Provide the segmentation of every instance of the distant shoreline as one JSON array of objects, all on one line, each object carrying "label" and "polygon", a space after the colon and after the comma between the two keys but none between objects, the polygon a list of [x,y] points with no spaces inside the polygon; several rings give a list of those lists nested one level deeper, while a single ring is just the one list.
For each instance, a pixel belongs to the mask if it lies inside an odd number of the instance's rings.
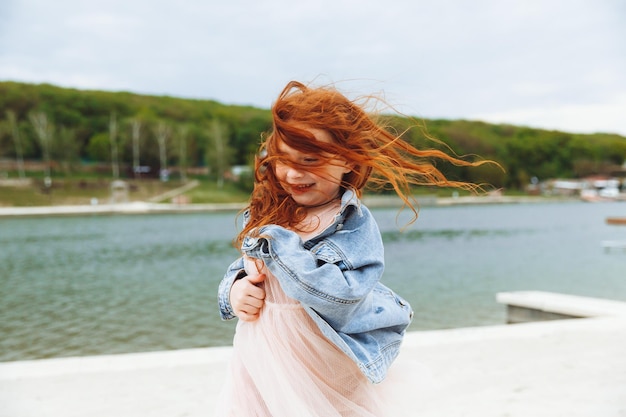
[{"label": "distant shoreline", "polygon": [[[238,211],[244,208],[246,203],[185,204],[162,204],[143,202],[132,202],[130,203],[81,205],[37,206],[23,207],[0,207],[0,218],[13,217],[36,217],[67,216],[131,214],[163,214]],[[523,196],[466,196],[452,197],[418,196],[416,199],[420,207],[465,205],[488,204],[519,204],[581,201],[579,199],[567,198],[554,198]],[[363,201],[369,208],[398,208],[402,207],[402,201],[397,196],[364,196]]]}]

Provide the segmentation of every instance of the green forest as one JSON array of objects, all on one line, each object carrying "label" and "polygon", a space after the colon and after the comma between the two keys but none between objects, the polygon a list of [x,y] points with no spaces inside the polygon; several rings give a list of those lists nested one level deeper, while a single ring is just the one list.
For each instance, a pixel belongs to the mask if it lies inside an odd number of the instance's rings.
[{"label": "green forest", "polygon": [[[226,105],[215,101],[142,95],[126,92],[89,91],[57,87],[52,85],[0,82],[0,163],[5,175],[31,175],[28,167],[44,167],[45,172],[31,174],[58,177],[75,176],[84,173],[123,178],[155,176],[164,170],[183,179],[188,175],[202,175],[220,182],[228,181],[232,166],[249,165],[263,133],[271,128],[270,110],[244,106]],[[626,158],[626,137],[608,133],[580,134],[463,120],[422,120],[396,115],[382,115],[390,129],[403,133],[406,140],[421,148],[438,148],[472,159],[486,159],[498,162],[504,169],[489,164],[476,168],[461,168],[453,166],[438,166],[449,178],[490,184],[497,188],[521,189],[534,177],[543,180],[553,178],[579,178],[594,174],[610,174],[620,168]]]}]

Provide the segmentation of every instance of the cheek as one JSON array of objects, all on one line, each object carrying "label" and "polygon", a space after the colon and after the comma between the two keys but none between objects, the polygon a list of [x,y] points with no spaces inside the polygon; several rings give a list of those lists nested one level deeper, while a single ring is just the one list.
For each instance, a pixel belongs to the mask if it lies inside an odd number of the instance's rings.
[{"label": "cheek", "polygon": [[288,182],[289,173],[291,168],[287,165],[283,164],[277,164],[274,168],[274,173],[276,180],[282,183]]},{"label": "cheek", "polygon": [[350,172],[350,170],[342,168],[338,168],[333,170],[331,176],[332,174],[333,179],[334,179],[338,182],[340,182],[344,177],[344,175]]},{"label": "cheek", "polygon": [[286,172],[287,171],[285,166],[282,164],[276,164],[273,168],[274,173],[277,179],[281,180],[285,178]]}]

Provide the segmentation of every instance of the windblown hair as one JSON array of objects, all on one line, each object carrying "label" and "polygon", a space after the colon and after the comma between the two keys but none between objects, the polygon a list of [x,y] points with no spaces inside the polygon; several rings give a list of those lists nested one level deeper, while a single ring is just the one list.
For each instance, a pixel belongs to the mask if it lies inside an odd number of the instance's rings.
[{"label": "windblown hair", "polygon": [[[413,221],[417,218],[417,210],[411,192],[411,185],[439,186],[475,190],[481,187],[475,184],[450,180],[430,162],[436,158],[458,166],[479,166],[487,161],[470,162],[447,154],[439,150],[419,150],[401,138],[402,134],[396,134],[379,122],[362,107],[331,87],[311,88],[297,81],[291,81],[284,89],[272,107],[273,129],[265,138],[255,161],[255,183],[248,208],[250,212],[249,221],[237,237],[236,244],[239,248],[244,237],[254,228],[268,224],[276,224],[286,227],[293,228],[306,217],[306,208],[299,206],[282,187],[275,174],[275,162],[281,156],[278,147],[281,142],[300,153],[317,155],[320,159],[320,164],[329,163],[333,157],[344,158],[353,170],[343,176],[341,187],[353,189],[360,198],[364,188],[379,189],[392,188],[414,214]],[[308,129],[317,129],[327,131],[334,141],[330,143],[318,141]]]}]

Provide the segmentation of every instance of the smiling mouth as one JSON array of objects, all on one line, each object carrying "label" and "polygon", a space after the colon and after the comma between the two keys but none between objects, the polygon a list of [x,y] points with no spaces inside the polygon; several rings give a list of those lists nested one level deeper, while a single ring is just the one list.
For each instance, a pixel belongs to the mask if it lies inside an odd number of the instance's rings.
[{"label": "smiling mouth", "polygon": [[303,192],[308,190],[314,186],[314,183],[310,183],[312,184],[294,184],[290,185],[290,187],[293,191],[298,192]]}]

